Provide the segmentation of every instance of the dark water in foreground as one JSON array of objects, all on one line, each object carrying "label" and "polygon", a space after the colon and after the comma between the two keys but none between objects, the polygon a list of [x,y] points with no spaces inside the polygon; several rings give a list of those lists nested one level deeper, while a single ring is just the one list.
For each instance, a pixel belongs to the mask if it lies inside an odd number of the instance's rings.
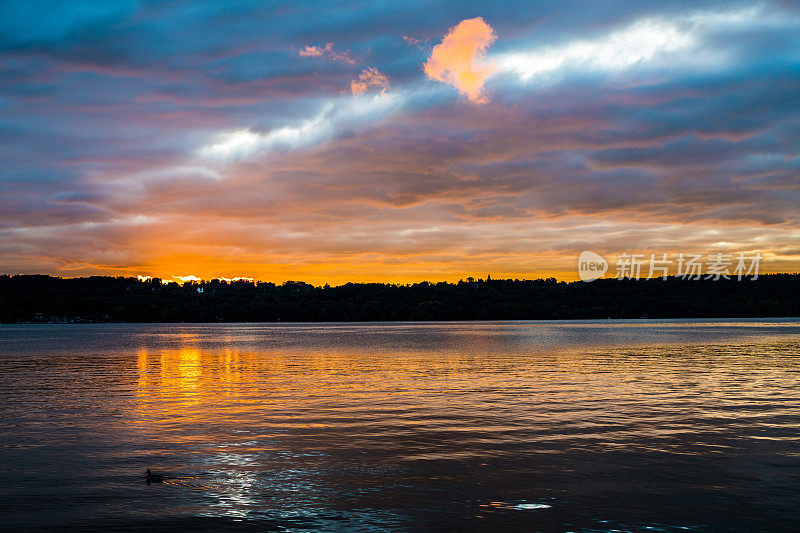
[{"label": "dark water in foreground", "polygon": [[[143,529],[325,531],[800,531],[800,321],[660,321],[326,324],[304,325],[0,325],[0,530],[66,528],[81,530]],[[142,475],[148,467],[167,476],[165,484],[146,485]]]}]

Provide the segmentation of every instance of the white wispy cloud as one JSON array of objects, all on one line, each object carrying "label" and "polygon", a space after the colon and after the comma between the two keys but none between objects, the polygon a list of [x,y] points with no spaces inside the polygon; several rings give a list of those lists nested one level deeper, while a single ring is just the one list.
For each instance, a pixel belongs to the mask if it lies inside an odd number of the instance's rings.
[{"label": "white wispy cloud", "polygon": [[556,46],[506,54],[496,58],[496,62],[500,69],[518,74],[524,82],[536,76],[551,74],[560,70],[569,69],[616,71],[662,58],[671,53],[688,49],[696,45],[697,37],[690,31],[686,31],[676,24],[658,19],[645,19],[637,22],[629,26],[593,40],[579,40]]},{"label": "white wispy cloud", "polygon": [[679,16],[643,18],[590,39],[577,39],[554,45],[536,47],[528,50],[519,50],[497,55],[492,58],[502,72],[514,74],[523,82],[536,81],[557,82],[561,76],[571,73],[617,73],[629,69],[667,69],[724,66],[734,60],[732,51],[708,41],[710,35],[738,31],[749,28],[768,26],[793,27],[800,23],[796,18],[788,17],[763,2],[746,8],[712,11],[696,11]]},{"label": "white wispy cloud", "polygon": [[199,149],[198,153],[202,158],[225,161],[243,159],[259,153],[275,150],[294,150],[316,145],[334,136],[336,132],[344,127],[357,126],[378,120],[402,106],[405,100],[404,95],[397,93],[379,93],[337,97],[326,102],[319,113],[309,119],[263,132],[254,131],[247,128],[220,133],[209,143]]}]

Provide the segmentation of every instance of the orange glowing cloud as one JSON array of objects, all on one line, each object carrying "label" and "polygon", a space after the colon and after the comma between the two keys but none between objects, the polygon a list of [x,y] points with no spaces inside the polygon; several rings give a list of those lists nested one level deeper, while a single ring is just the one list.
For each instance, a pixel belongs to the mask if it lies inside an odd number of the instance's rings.
[{"label": "orange glowing cloud", "polygon": [[414,46],[421,49],[422,48],[421,44],[422,40],[412,37],[414,36],[403,35],[402,38],[409,46]]},{"label": "orange glowing cloud", "polygon": [[441,42],[432,49],[431,54],[424,66],[424,71],[429,78],[452,85],[474,103],[484,103],[489,100],[482,94],[484,82],[498,70],[485,58],[485,52],[497,37],[492,28],[482,17],[466,19],[450,29]]},{"label": "orange glowing cloud", "polygon": [[367,92],[370,87],[381,87],[381,94],[385,93],[389,86],[389,81],[387,76],[379,71],[375,68],[368,68],[362,70],[357,79],[353,80],[351,83],[351,90],[353,95],[359,95]]},{"label": "orange glowing cloud", "polygon": [[355,60],[350,55],[350,50],[340,51],[335,50],[333,44],[329,42],[324,46],[316,46],[308,45],[298,51],[298,54],[302,57],[318,57],[325,56],[335,61],[344,61],[350,64],[354,64]]},{"label": "orange glowing cloud", "polygon": [[305,57],[314,57],[321,56],[332,51],[332,43],[328,43],[324,46],[326,47],[308,45],[302,49],[298,52],[300,56]]}]

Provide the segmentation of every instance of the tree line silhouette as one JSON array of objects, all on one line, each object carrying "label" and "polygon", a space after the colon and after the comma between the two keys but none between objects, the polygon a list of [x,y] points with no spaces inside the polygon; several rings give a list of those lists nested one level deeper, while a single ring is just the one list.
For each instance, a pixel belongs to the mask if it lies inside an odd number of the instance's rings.
[{"label": "tree line silhouette", "polygon": [[268,282],[214,280],[181,284],[125,277],[62,278],[43,275],[0,275],[0,321],[7,323],[30,322],[182,322],[363,321],[506,320],[706,317],[711,318],[800,316],[800,274],[763,274],[755,280],[687,280],[673,277],[635,280],[601,279],[590,283],[558,281],[554,278],[530,280],[469,279],[454,283],[445,282],[408,284],[350,283],[335,287],[316,287],[303,282],[289,281],[278,285]]}]

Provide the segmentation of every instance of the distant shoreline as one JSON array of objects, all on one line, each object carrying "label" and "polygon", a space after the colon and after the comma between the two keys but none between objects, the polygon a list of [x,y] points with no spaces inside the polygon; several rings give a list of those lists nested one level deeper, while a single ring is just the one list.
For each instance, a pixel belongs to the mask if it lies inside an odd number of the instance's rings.
[{"label": "distant shoreline", "polygon": [[788,318],[800,316],[800,274],[763,274],[754,280],[656,278],[635,280],[602,279],[591,282],[560,282],[554,279],[520,280],[470,279],[456,283],[420,283],[404,285],[369,283],[351,283],[336,287],[317,287],[301,282],[272,283],[245,281],[211,281],[163,284],[160,280],[114,277],[64,278],[40,275],[0,275],[0,323],[233,323],[449,321],[526,320],[741,318]]},{"label": "distant shoreline", "polygon": [[451,324],[458,323],[469,324],[492,323],[502,324],[527,323],[599,324],[616,323],[643,324],[647,323],[656,324],[682,323],[688,321],[698,324],[741,321],[747,323],[773,322],[778,323],[783,321],[790,322],[800,321],[800,316],[768,317],[679,317],[638,319],[634,318],[580,319],[521,319],[499,320],[492,319],[472,320],[416,320],[372,321],[368,320],[356,321],[297,321],[293,322],[273,321],[190,322],[123,322],[119,321],[97,322],[26,322],[4,323],[0,322],[0,326],[21,326],[25,325],[42,326],[56,325],[79,326],[129,325],[196,326],[243,325],[270,325],[283,326],[369,324],[375,325],[384,324],[407,324],[411,325],[428,324]]}]

